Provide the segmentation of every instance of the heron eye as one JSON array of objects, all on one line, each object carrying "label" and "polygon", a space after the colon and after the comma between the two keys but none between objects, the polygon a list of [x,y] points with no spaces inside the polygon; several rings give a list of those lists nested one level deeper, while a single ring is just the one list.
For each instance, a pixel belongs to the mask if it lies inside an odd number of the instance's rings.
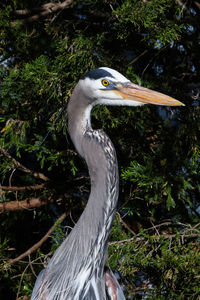
[{"label": "heron eye", "polygon": [[109,81],[108,81],[104,79],[103,81],[102,79],[102,85],[104,86],[108,86],[109,85]]}]

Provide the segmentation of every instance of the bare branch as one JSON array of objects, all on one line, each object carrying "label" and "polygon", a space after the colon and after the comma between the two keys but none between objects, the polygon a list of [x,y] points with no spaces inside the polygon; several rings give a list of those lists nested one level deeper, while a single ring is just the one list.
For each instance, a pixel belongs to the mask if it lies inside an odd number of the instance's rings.
[{"label": "bare branch", "polygon": [[25,252],[18,256],[18,257],[9,260],[9,263],[15,263],[27,256],[36,251],[48,238],[56,228],[57,224],[63,221],[70,212],[70,210],[67,212],[63,213],[60,217],[49,230],[43,237],[40,241],[35,244]]},{"label": "bare branch", "polygon": [[[152,225],[154,226],[146,229],[145,230],[145,231],[149,231],[156,228],[160,229],[161,227],[165,226],[178,225],[185,227],[185,228],[182,232],[171,234],[172,233],[167,234],[169,233],[158,232],[158,230],[156,230],[156,234],[155,235],[151,235],[151,238],[158,241],[164,239],[175,239],[176,237],[180,239],[183,243],[184,239],[198,238],[200,231],[197,227],[200,225],[200,223],[199,223],[192,227],[191,225],[179,223],[174,224],[170,222],[164,222],[164,223],[156,225]],[[140,233],[135,236],[131,238],[117,241],[109,242],[109,245],[120,244],[133,242],[133,241],[137,243],[138,242],[146,240],[148,241],[149,238],[147,237],[141,236],[141,234]]]},{"label": "bare branch", "polygon": [[[144,241],[145,239],[144,237],[140,237],[136,236],[138,237],[133,237],[128,239],[116,241],[110,242],[108,243],[109,247],[111,245],[118,244],[129,243],[133,241],[139,242],[137,241]],[[164,234],[159,236],[155,235],[154,235],[150,237],[156,239],[154,240],[165,239],[171,239],[177,237],[177,234]],[[190,233],[192,234],[180,234],[180,239],[185,238],[197,238],[199,235],[199,233],[194,234]]]},{"label": "bare branch", "polygon": [[21,276],[18,288],[16,299],[19,299],[19,294],[21,287],[23,278],[25,274],[27,269],[28,269],[29,265],[29,263],[25,268],[21,275]]},{"label": "bare branch", "polygon": [[40,198],[28,198],[24,200],[20,201],[1,202],[0,203],[0,212],[7,211],[12,211],[26,209],[31,209],[36,207],[40,207],[40,206],[48,204],[46,203],[51,203],[55,201],[51,198],[47,199],[42,198],[38,197]]},{"label": "bare branch", "polygon": [[27,173],[36,178],[42,179],[44,181],[49,181],[50,179],[43,174],[39,172],[36,172],[32,171],[24,166],[20,163],[14,158],[4,149],[1,147],[0,146],[0,150],[3,155],[12,160],[15,166],[15,167],[24,172]]},{"label": "bare branch", "polygon": [[117,212],[118,217],[119,215],[120,222],[131,234],[135,236],[136,234],[128,225],[121,217],[119,212]]},{"label": "bare branch", "polygon": [[132,60],[130,60],[132,61],[128,63],[128,65],[132,65],[133,64],[140,58],[145,55],[148,51],[149,50],[144,50],[143,52]]},{"label": "bare branch", "polygon": [[[51,14],[65,9],[69,7],[73,2],[73,0],[67,0],[61,3],[48,3],[42,6],[37,8],[33,8],[32,10],[18,10],[14,12],[14,15],[18,16],[22,16],[33,15],[31,16],[20,21],[18,21],[22,24],[26,23],[30,23],[35,22],[42,18],[44,18]],[[12,22],[11,21],[11,25],[15,25],[16,23],[16,21]]]},{"label": "bare branch", "polygon": [[41,184],[30,186],[0,186],[0,190],[9,191],[22,191],[33,190],[37,190],[41,189],[45,187],[45,186],[44,182],[43,184]]},{"label": "bare branch", "polygon": [[20,16],[24,17],[38,13],[39,13],[46,10],[50,10],[56,5],[58,4],[55,3],[47,3],[43,5],[42,6],[33,8],[31,9],[25,9],[15,10],[13,13],[13,15],[18,16],[16,17]]}]

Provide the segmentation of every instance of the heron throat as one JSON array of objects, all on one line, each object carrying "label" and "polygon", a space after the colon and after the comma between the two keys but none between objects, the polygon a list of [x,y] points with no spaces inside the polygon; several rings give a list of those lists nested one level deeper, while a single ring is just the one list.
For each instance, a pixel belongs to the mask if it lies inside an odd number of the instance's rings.
[{"label": "heron throat", "polygon": [[116,209],[118,198],[118,187],[119,183],[118,172],[118,166],[115,148],[107,135],[101,130],[92,130],[90,119],[91,104],[85,99],[81,98],[81,105],[78,100],[79,96],[75,89],[68,106],[69,126],[69,132],[72,140],[78,152],[85,160],[87,164],[89,172],[91,184],[91,190],[87,205],[84,211],[75,227],[81,236],[83,236],[86,240],[83,248],[87,257],[88,255],[88,251],[92,253],[94,265],[103,266],[99,269],[103,272],[108,239]]}]

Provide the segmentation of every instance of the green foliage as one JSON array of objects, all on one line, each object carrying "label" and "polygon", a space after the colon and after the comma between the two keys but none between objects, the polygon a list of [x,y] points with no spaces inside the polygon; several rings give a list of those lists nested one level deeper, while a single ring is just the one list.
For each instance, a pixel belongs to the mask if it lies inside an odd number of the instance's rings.
[{"label": "green foliage", "polygon": [[[134,183],[137,187],[136,195],[141,196],[140,190],[142,190],[142,194],[144,194],[144,198],[150,204],[154,202],[162,202],[165,198],[168,211],[172,208],[175,208],[176,204],[174,197],[175,196],[179,199],[184,199],[187,204],[191,206],[193,205],[188,196],[194,188],[193,184],[190,179],[189,176],[185,176],[185,174],[180,174],[177,176],[178,178],[173,177],[168,174],[164,175],[163,169],[161,175],[159,170],[155,169],[152,163],[152,158],[151,160],[150,156],[146,166],[141,165],[136,161],[132,161],[129,167],[122,171],[122,179],[126,181],[129,180]],[[182,181],[182,184],[179,185],[178,194],[173,196],[172,191],[173,193],[173,187],[178,179]],[[165,161],[161,161],[161,166],[164,167],[167,161],[163,160]]]},{"label": "green foliage", "polygon": [[[183,25],[178,23],[175,19],[180,13],[180,8],[172,1],[159,0],[145,1],[135,1],[125,0],[117,9],[113,11],[113,14],[117,14],[119,22],[120,23],[116,25],[119,30],[119,35],[122,40],[128,34],[126,30],[123,32],[124,27],[127,26],[131,29],[132,26],[134,30],[139,30],[144,35],[146,40],[150,43],[159,48],[162,46],[179,38]],[[173,11],[173,16],[169,13]]]},{"label": "green foliage", "polygon": [[[162,234],[161,228],[167,227],[168,223],[164,223],[157,227],[153,227],[147,230],[142,230],[135,236],[131,238],[122,229],[119,233],[120,224],[118,219],[114,224],[111,237],[114,241],[110,242],[109,250],[110,256],[109,263],[112,268],[120,270],[125,280],[133,283],[129,285],[128,295],[136,298],[142,293],[139,291],[143,289],[142,296],[149,299],[180,299],[184,297],[191,299],[197,299],[200,291],[199,282],[200,263],[199,242],[195,239],[200,237],[200,228],[195,226],[194,228],[185,226],[178,232],[176,232],[176,224],[170,224],[172,231],[170,234]],[[189,281],[191,283],[188,288]]]},{"label": "green foliage", "polygon": [[55,250],[59,247],[66,237],[66,236],[63,232],[63,230],[61,226],[60,222],[57,222],[56,227],[51,237],[52,238],[52,242],[53,242],[51,250],[54,252],[55,252]]}]

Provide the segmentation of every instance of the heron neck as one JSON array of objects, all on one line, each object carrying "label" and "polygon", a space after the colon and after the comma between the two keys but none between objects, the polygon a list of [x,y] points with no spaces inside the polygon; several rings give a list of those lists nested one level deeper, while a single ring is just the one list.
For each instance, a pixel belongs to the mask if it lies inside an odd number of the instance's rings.
[{"label": "heron neck", "polygon": [[96,248],[95,251],[99,254],[96,258],[99,263],[104,262],[104,256],[106,252],[107,243],[116,209],[118,198],[118,165],[115,150],[112,143],[106,134],[101,130],[88,130],[85,134],[85,140],[83,144],[83,148],[90,146],[90,153],[85,153],[85,159],[87,163],[89,171],[91,183],[91,189],[89,199],[86,207],[80,219],[81,224],[85,220],[87,220],[84,225],[85,226],[84,230],[90,235],[90,246]]},{"label": "heron neck", "polygon": [[73,92],[67,107],[68,115],[68,127],[70,135],[71,138],[75,147],[79,153],[85,159],[84,154],[85,154],[82,148],[82,144],[84,136],[84,134],[87,130],[91,129],[91,117],[90,117],[92,106],[88,101],[84,94],[80,93],[80,90],[77,85]]},{"label": "heron neck", "polygon": [[[87,101],[82,101],[78,104],[79,95],[73,94],[68,107],[69,129],[70,135],[77,150],[86,161],[89,171],[91,183],[91,189],[89,199],[87,205],[76,226],[76,229],[79,233],[82,252],[85,252],[85,256],[86,258],[91,251],[94,258],[94,263],[102,265],[102,271],[104,262],[108,238],[111,228],[117,204],[118,196],[118,167],[115,149],[108,136],[101,130],[94,130],[91,128],[90,117],[90,113],[92,106],[87,104]],[[86,236],[86,241],[83,246],[82,238]]]}]

